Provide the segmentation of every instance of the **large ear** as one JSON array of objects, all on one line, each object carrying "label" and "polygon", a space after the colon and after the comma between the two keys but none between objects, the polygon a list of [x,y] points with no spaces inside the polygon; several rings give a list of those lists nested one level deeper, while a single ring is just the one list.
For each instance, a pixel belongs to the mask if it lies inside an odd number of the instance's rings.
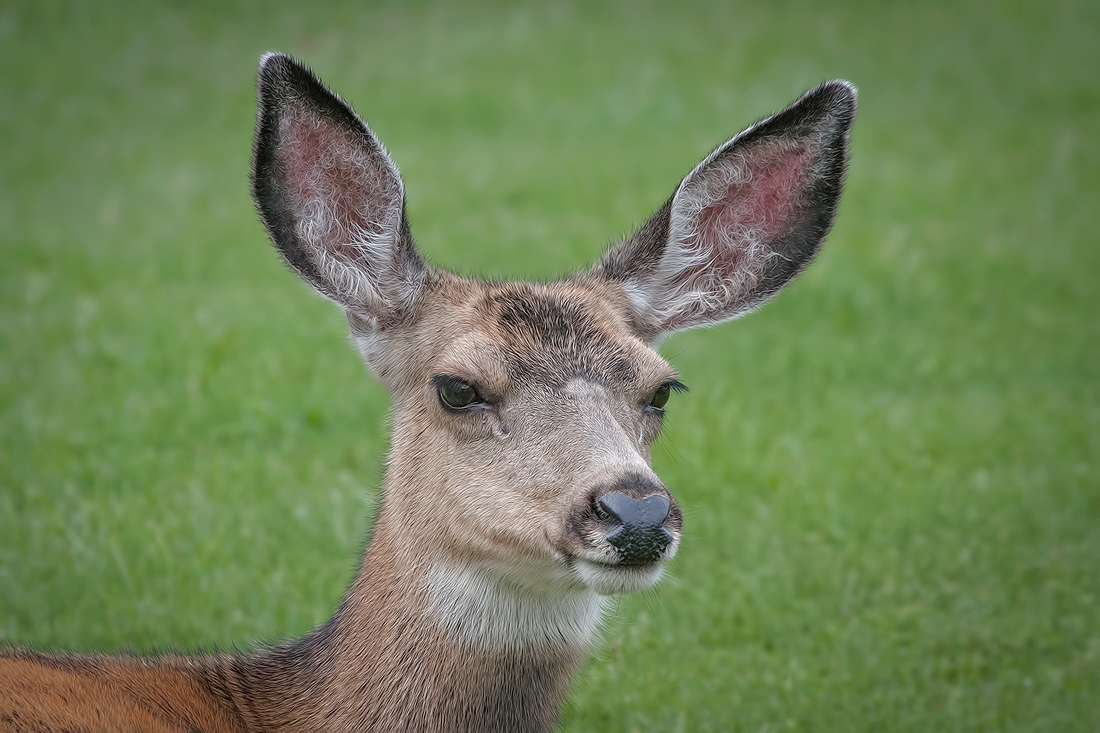
[{"label": "large ear", "polygon": [[753,125],[718,148],[685,177],[670,200],[626,242],[606,253],[592,274],[621,284],[634,307],[637,332],[643,339],[654,340],[666,333],[730,320],[756,307],[778,291],[811,261],[831,226],[842,189],[848,154],[848,139],[856,108],[856,90],[849,82],[833,81],[819,86],[782,111]]},{"label": "large ear", "polygon": [[404,213],[404,190],[397,169],[377,138],[348,105],[326,87],[303,65],[285,54],[268,54],[261,60],[258,77],[258,118],[253,150],[252,193],[273,244],[295,271],[318,291],[375,328],[397,321],[408,311],[423,281],[425,268],[416,252]]}]

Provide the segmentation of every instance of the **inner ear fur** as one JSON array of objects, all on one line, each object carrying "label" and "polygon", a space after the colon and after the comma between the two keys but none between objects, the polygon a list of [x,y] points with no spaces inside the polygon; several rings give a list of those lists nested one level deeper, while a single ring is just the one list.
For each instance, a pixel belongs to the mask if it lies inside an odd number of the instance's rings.
[{"label": "inner ear fur", "polygon": [[269,54],[262,59],[258,77],[259,109],[253,155],[252,190],[258,209],[272,241],[289,265],[315,289],[366,322],[380,327],[399,318],[409,307],[423,279],[425,269],[415,247],[405,214],[404,188],[395,164],[364,121],[305,66],[285,54]]},{"label": "inner ear fur", "polygon": [[717,148],[684,178],[670,199],[628,241],[606,252],[591,274],[620,284],[631,302],[639,335],[652,341],[669,332],[718,323],[745,314],[775,294],[813,259],[834,221],[848,159],[849,135],[856,109],[856,90],[849,82],[835,81],[820,85],[783,110],[755,124]]}]

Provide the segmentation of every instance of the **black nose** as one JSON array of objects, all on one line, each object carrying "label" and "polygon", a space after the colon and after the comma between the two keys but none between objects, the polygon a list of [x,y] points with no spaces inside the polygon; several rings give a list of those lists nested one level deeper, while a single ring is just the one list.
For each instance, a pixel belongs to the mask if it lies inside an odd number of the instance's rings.
[{"label": "black nose", "polygon": [[624,493],[613,491],[604,494],[597,500],[598,508],[611,520],[620,524],[606,533],[606,540],[619,551],[621,563],[631,565],[651,564],[657,561],[673,539],[671,533],[665,528],[664,523],[670,512],[670,500],[662,494],[653,494],[641,499],[635,499]]}]

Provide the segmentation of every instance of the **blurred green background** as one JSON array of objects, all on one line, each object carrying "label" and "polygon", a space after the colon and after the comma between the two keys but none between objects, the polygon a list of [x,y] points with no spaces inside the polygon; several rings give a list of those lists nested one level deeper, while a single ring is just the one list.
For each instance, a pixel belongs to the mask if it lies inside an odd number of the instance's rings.
[{"label": "blurred green background", "polygon": [[1100,717],[1100,3],[648,2],[423,3],[15,2],[0,8],[0,643],[91,650],[205,649],[301,634],[329,616],[353,570],[383,467],[388,399],[347,346],[342,317],[288,273],[268,244],[247,194],[255,64],[262,51],[283,49],[305,60],[368,119],[403,170],[414,231],[427,257],[461,272],[543,278],[584,265],[663,202],[679,180],[713,146],[825,78],[848,77],[862,90],[849,182],[837,224],[818,262],[772,305],[738,323],[673,338],[662,347],[693,391],[674,400],[654,461],[685,509],[686,539],[666,583],[620,602],[601,645],[576,681],[561,720],[565,731],[1098,731]]}]

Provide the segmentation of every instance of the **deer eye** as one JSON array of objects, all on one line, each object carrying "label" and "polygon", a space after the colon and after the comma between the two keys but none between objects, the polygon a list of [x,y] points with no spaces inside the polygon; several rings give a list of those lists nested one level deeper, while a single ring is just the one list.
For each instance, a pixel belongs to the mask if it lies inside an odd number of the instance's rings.
[{"label": "deer eye", "polygon": [[441,404],[450,411],[461,411],[479,405],[484,405],[484,401],[476,389],[468,382],[458,377],[442,375],[434,379]]},{"label": "deer eye", "polygon": [[645,406],[646,409],[661,412],[666,404],[672,391],[682,392],[687,390],[687,386],[677,380],[671,380],[661,385],[652,393],[648,396]]}]

